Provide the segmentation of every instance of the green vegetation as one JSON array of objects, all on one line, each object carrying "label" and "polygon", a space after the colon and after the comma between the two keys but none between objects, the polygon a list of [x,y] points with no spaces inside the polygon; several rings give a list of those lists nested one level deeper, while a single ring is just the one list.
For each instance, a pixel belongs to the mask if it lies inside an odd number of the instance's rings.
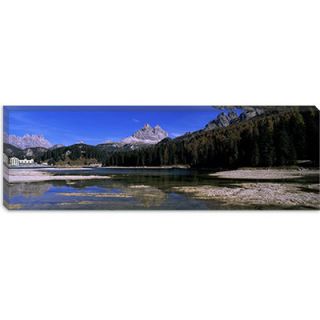
[{"label": "green vegetation", "polygon": [[87,165],[99,163],[106,161],[107,153],[97,147],[84,144],[77,144],[72,146],[56,148],[58,149],[49,150],[35,159],[35,161],[39,163],[46,162],[50,165]]},{"label": "green vegetation", "polygon": [[[156,145],[135,147],[131,145],[105,144],[95,146],[80,144],[48,150],[41,148],[32,148],[33,157],[37,163],[46,162],[51,165],[84,165],[101,164],[105,166],[163,166],[186,165],[199,168],[234,168],[247,166],[254,167],[263,167],[295,165],[298,160],[310,160],[312,166],[319,166],[319,111],[314,107],[285,107],[277,109],[271,108],[263,114],[247,120],[235,123],[225,128],[219,128],[212,130],[203,130],[185,135],[174,139],[166,138]],[[10,145],[4,145],[7,156],[25,156],[27,151],[16,148]]]},{"label": "green vegetation", "polygon": [[319,111],[315,108],[292,107],[289,111],[273,112],[258,117],[223,128],[207,131],[201,131],[171,140],[167,138],[154,146],[141,150],[127,151],[123,152],[119,151],[109,155],[102,165],[135,166],[190,165],[194,167],[211,168],[233,168],[245,166],[271,166],[294,165],[299,160],[311,159],[313,166],[319,166]]}]

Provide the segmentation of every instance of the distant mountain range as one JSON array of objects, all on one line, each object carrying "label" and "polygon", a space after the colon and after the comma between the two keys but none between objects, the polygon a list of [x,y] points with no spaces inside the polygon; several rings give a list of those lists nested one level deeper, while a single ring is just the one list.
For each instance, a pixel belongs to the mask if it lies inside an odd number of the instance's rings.
[{"label": "distant mountain range", "polygon": [[79,143],[69,146],[65,146],[61,144],[57,144],[53,145],[41,135],[26,135],[21,137],[13,135],[4,135],[4,153],[10,157],[15,156],[21,158],[31,158],[40,160],[46,153],[56,150],[59,154],[63,155],[65,160],[65,154],[69,158],[70,153],[79,154],[84,156],[87,152],[94,154],[98,152],[108,153],[120,150],[126,151],[134,150],[156,144],[164,139],[168,137],[168,133],[157,124],[154,128],[147,123],[145,126],[128,137],[119,142],[109,142],[92,146],[87,145],[84,143]]},{"label": "distant mountain range", "polygon": [[[119,142],[109,142],[98,145],[100,149],[116,149],[121,148],[134,150],[145,145],[154,145],[165,139],[169,136],[167,132],[158,125],[153,127],[146,123],[141,129]],[[245,107],[243,112],[239,116],[232,110],[232,107],[228,113],[223,112],[219,114],[217,118],[210,122],[205,126],[204,130],[213,130],[219,128],[224,128],[232,124],[253,118],[254,117],[263,114],[264,110],[263,108],[251,107]],[[27,134],[23,136],[10,135],[4,134],[4,142],[22,150],[33,148],[43,148],[52,150],[63,147],[65,146],[61,144],[56,144],[54,145],[45,139],[43,135],[33,135]],[[28,156],[32,156],[30,150]],[[83,142],[77,144],[83,144]]]},{"label": "distant mountain range", "polygon": [[[157,124],[154,128],[147,124],[144,127],[137,131],[132,135],[124,139],[120,142],[109,142],[99,145],[112,145],[115,147],[119,147],[125,145],[132,145],[155,144],[168,137],[168,133],[164,130]],[[9,144],[13,146],[22,150],[32,148],[43,148],[52,150],[63,147],[65,146],[61,144],[57,144],[53,145],[46,139],[41,135],[31,135],[27,134],[23,136],[10,135],[4,134],[4,143]],[[76,144],[84,144],[84,142],[80,142]]]},{"label": "distant mountain range", "polygon": [[22,149],[38,147],[49,149],[52,145],[50,142],[41,135],[31,135],[27,134],[21,137],[19,136],[13,135],[9,135],[5,133],[4,136],[4,142],[8,144],[10,144],[18,148]]},{"label": "distant mountain range", "polygon": [[[148,124],[144,125],[141,129],[119,142],[106,142],[95,146],[82,143],[66,146],[59,144],[53,145],[42,136],[36,135],[26,135],[22,137],[4,135],[4,153],[10,157],[15,156],[21,158],[33,158],[37,162],[48,162],[51,164],[63,164],[78,165],[98,163],[105,163],[113,154],[136,152],[159,146],[160,149],[169,143],[177,145],[177,150],[180,150],[181,145],[189,144],[190,141],[198,141],[212,132],[218,130],[226,129],[230,127],[238,128],[239,125],[245,122],[266,117],[268,114],[279,113],[277,109],[269,109],[261,107],[244,107],[242,113],[238,115],[233,108],[226,107],[215,119],[211,121],[201,130],[194,132],[190,132],[176,138],[172,139],[168,137],[168,133],[157,124],[154,128]],[[286,111],[283,108],[282,112]],[[118,162],[117,157],[115,161]]]},{"label": "distant mountain range", "polygon": [[[90,146],[84,143],[79,143],[69,146],[65,146],[61,144],[52,144],[41,135],[31,135],[27,134],[21,137],[14,135],[4,135],[4,152],[9,156],[13,156],[39,159],[47,153],[56,150],[61,154],[70,153],[72,151],[77,154],[84,154],[84,150],[90,150],[91,153],[95,153],[95,151],[109,154],[118,151],[131,151],[145,148],[151,145],[155,145],[168,139],[171,140],[168,133],[158,125],[153,127],[146,123],[142,128],[134,133],[130,136],[118,142],[108,142],[96,145],[97,146]],[[263,109],[251,108],[248,107],[239,117],[232,109],[227,114],[224,112],[220,113],[216,119],[208,123],[202,131],[212,130],[220,128],[224,128],[232,124],[246,120],[261,114],[263,113]],[[180,139],[194,133],[190,133],[175,139]],[[50,158],[49,156],[44,158]]]}]

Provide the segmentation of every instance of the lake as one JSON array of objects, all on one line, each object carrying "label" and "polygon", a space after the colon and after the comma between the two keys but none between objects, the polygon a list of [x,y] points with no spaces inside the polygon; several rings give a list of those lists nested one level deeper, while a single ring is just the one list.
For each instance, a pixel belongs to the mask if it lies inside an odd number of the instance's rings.
[{"label": "lake", "polygon": [[[90,168],[82,170],[65,169],[49,170],[52,175],[86,175],[109,176],[111,179],[98,179],[72,181],[74,180],[13,183],[10,184],[4,179],[4,201],[13,209],[40,210],[121,210],[208,210],[231,209],[316,209],[314,203],[319,197],[318,189],[308,188],[319,185],[319,175],[304,176],[298,179],[268,180],[261,181],[254,179],[245,181],[233,179],[225,179],[209,176],[213,171],[185,169],[154,169]],[[193,192],[185,192],[185,189],[210,188],[225,190],[244,191],[248,190],[248,186],[254,189],[266,187],[270,188],[275,186],[288,187],[289,192],[295,192],[297,199],[302,196],[307,200],[298,202],[292,201],[292,197],[284,204],[278,201],[268,202],[255,201],[254,197],[245,202],[238,203],[227,198],[202,196]],[[308,204],[308,199],[313,199],[313,205]]]}]

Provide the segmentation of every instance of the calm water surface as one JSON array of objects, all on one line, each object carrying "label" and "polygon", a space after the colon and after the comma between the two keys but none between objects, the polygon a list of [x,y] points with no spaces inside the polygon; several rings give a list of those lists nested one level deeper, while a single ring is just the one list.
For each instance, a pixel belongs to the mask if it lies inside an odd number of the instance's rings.
[{"label": "calm water surface", "polygon": [[[173,191],[173,187],[187,186],[215,185],[232,187],[235,183],[243,181],[221,179],[208,176],[209,171],[203,171],[180,169],[124,169],[98,168],[97,169],[75,170],[70,169],[49,171],[56,175],[102,175],[111,176],[111,179],[101,180],[67,181],[53,181],[9,184],[4,179],[4,200],[11,205],[15,205],[20,209],[96,209],[113,210],[140,209],[196,210],[219,209],[236,209],[232,203],[228,204],[213,200],[203,200],[195,199],[192,195]],[[298,181],[302,183],[319,183],[318,178],[308,177]],[[247,209],[277,209],[270,206],[248,206]],[[289,181],[273,181],[279,183],[295,183],[294,179]]]}]

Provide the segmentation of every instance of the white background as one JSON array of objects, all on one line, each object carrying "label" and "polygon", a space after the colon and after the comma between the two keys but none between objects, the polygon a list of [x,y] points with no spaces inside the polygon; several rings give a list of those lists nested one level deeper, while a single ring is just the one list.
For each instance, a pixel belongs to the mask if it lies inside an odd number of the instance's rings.
[{"label": "white background", "polygon": [[[177,212],[77,213],[14,213],[2,209],[0,216],[0,320],[125,319],[291,319],[320,319],[320,313],[320,216],[318,212],[250,213],[239,212],[181,213]],[[258,1],[208,1],[146,0],[88,1],[0,0],[0,104],[90,105],[187,104],[319,104],[319,9],[316,1],[286,1],[280,0]]]}]

